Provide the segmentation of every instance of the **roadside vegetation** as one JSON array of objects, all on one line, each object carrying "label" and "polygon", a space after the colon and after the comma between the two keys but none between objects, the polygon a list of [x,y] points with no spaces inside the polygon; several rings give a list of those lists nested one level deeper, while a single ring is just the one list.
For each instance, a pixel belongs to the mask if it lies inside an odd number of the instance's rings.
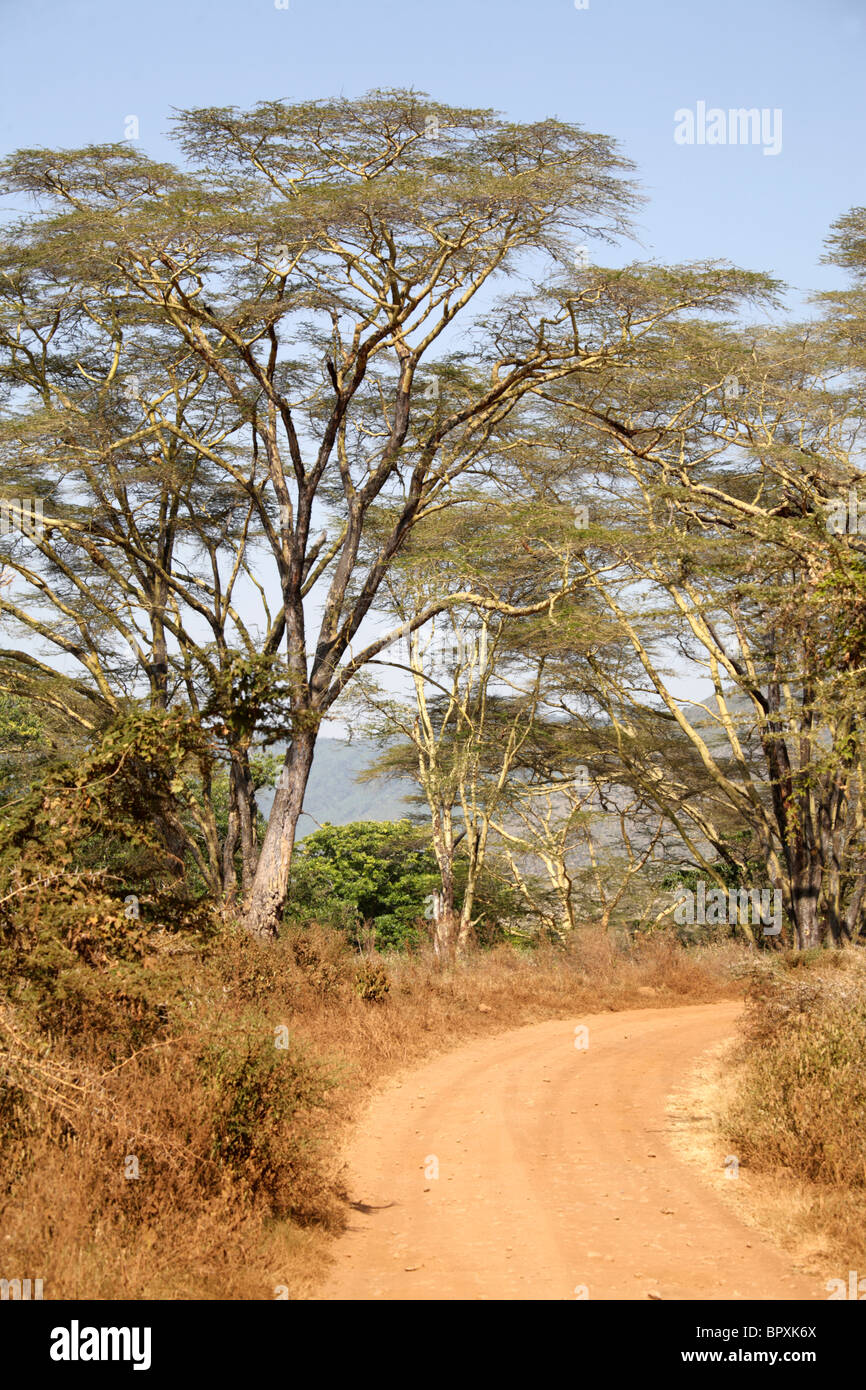
[{"label": "roadside vegetation", "polygon": [[[774,1223],[793,1248],[807,1249],[847,1284],[849,1269],[866,1270],[866,1072],[863,1061],[866,1044],[866,964],[859,950],[828,953],[795,953],[751,966],[741,1042],[733,1057],[733,1095],[722,1120],[727,1143],[746,1169],[776,1181],[782,1201],[774,1205]],[[785,1192],[795,1199],[785,1203]]]},{"label": "roadside vegetation", "polygon": [[271,1298],[309,1294],[327,1259],[328,1240],[347,1220],[339,1158],[341,1137],[376,1081],[394,1070],[474,1036],[548,1018],[598,1010],[712,1000],[730,991],[737,946],[691,950],[654,938],[625,951],[592,931],[578,932],[568,949],[549,944],[528,950],[502,945],[443,968],[428,944],[414,952],[358,953],[343,931],[309,924],[288,928],[276,945],[253,943],[239,928],[222,928],[205,944],[156,933],[140,962],[83,966],[63,979],[62,1014],[54,990],[42,985],[0,1011],[3,1072],[0,1220],[7,1266],[37,1271],[50,1298]]},{"label": "roadside vegetation", "polygon": [[[614,140],[556,120],[517,124],[493,111],[455,108],[409,90],[363,97],[177,112],[178,164],[153,162],[134,141],[77,150],[21,150],[0,162],[0,190],[20,212],[0,232],[0,1032],[0,1199],[6,1255],[60,1297],[268,1297],[304,1289],[343,1217],[338,1138],[372,1083],[386,1071],[479,1032],[560,1014],[722,996],[757,963],[735,1132],[748,1163],[799,1171],[840,1215],[863,1185],[861,952],[866,941],[866,792],[860,736],[866,662],[866,533],[857,519],[864,420],[866,209],[852,208],[829,229],[825,259],[847,277],[798,324],[773,314],[784,290],[771,275],[722,262],[602,264],[605,247],[626,243],[640,196]],[[376,738],[382,755],[372,774],[413,779],[418,797],[409,819],[298,830],[317,742],[330,720]],[[266,821],[256,792],[274,788]]]}]

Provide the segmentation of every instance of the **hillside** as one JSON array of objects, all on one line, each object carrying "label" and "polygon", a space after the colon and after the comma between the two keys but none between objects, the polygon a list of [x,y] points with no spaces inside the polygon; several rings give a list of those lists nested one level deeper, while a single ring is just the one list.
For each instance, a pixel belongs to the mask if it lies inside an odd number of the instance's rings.
[{"label": "hillside", "polygon": [[[320,737],[318,741],[298,832],[301,839],[317,827],[313,822],[343,824],[363,820],[383,821],[400,819],[410,814],[412,808],[409,800],[415,789],[409,781],[379,779],[368,782],[357,782],[358,776],[375,761],[379,751],[371,741],[359,739],[347,740]],[[273,789],[262,789],[256,798],[263,815],[268,817],[273,801]],[[282,751],[281,745],[271,751]]]}]

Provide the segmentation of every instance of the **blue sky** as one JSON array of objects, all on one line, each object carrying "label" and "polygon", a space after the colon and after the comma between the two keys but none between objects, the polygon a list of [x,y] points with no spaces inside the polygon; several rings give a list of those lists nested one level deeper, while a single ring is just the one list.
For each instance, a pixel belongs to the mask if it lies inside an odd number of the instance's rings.
[{"label": "blue sky", "polygon": [[[0,147],[75,146],[123,138],[126,116],[138,116],[142,147],[154,157],[172,157],[166,133],[172,106],[252,104],[259,100],[359,95],[375,86],[412,86],[450,103],[494,107],[521,121],[555,115],[616,137],[636,166],[650,201],[639,214],[640,254],[670,261],[717,257],[776,274],[800,291],[837,284],[838,272],[818,265],[826,228],[848,207],[866,202],[863,174],[866,0],[592,0],[581,10],[570,0],[292,0],[285,10],[266,0],[0,0],[6,59],[0,103]],[[701,102],[709,107],[782,109],[783,143],[778,156],[751,145],[676,145],[673,113]]]}]

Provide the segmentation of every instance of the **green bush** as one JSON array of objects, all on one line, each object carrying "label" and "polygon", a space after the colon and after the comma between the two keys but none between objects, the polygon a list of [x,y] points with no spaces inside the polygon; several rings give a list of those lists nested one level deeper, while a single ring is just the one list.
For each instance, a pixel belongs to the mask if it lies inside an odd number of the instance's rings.
[{"label": "green bush", "polygon": [[372,929],[377,949],[405,948],[424,938],[418,924],[425,914],[425,899],[438,887],[439,877],[435,860],[425,834],[406,820],[398,822],[358,822],[343,826],[325,825],[302,841],[296,851],[288,913],[296,921],[315,920],[347,930],[355,945],[360,945],[365,924]]},{"label": "green bush", "polygon": [[[294,923],[318,922],[344,931],[358,950],[372,945],[381,950],[412,948],[427,938],[423,924],[427,898],[442,886],[437,864],[431,848],[429,832],[405,820],[397,822],[357,822],[342,826],[325,825],[302,841],[296,849],[287,918]],[[483,872],[475,901],[475,942],[486,949],[512,938],[500,923],[520,920],[526,908],[516,891],[491,872]],[[455,909],[459,911],[468,864],[458,855],[455,862]]]}]

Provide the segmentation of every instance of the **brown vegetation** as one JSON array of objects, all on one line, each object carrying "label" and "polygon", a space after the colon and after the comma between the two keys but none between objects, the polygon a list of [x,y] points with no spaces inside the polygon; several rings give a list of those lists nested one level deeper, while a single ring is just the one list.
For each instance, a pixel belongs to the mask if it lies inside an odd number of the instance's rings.
[{"label": "brown vegetation", "polygon": [[327,1257],[327,1234],[341,1229],[346,1207],[340,1196],[339,1136],[372,1086],[386,1072],[473,1035],[580,1011],[714,999],[732,988],[732,965],[740,953],[733,946],[687,952],[668,941],[652,940],[621,948],[594,932],[578,931],[570,948],[495,949],[444,969],[427,953],[358,956],[339,932],[314,927],[290,931],[275,945],[260,945],[231,930],[219,934],[206,948],[182,946],[176,936],[159,940],[144,963],[82,974],[78,989],[68,976],[61,1028],[30,1004],[6,1005],[0,1023],[7,1081],[1,1093],[3,1145],[2,1221],[5,1267],[44,1278],[46,1298],[270,1298],[307,1292]]},{"label": "brown vegetation", "polygon": [[796,953],[759,963],[752,971],[741,1043],[736,1055],[733,1094],[724,1118],[724,1131],[740,1161],[755,1172],[778,1180],[786,1217],[788,1243],[805,1247],[846,1278],[849,1267],[866,1269],[866,1073],[862,1067],[866,1035],[866,962],[857,949],[830,953]]}]

